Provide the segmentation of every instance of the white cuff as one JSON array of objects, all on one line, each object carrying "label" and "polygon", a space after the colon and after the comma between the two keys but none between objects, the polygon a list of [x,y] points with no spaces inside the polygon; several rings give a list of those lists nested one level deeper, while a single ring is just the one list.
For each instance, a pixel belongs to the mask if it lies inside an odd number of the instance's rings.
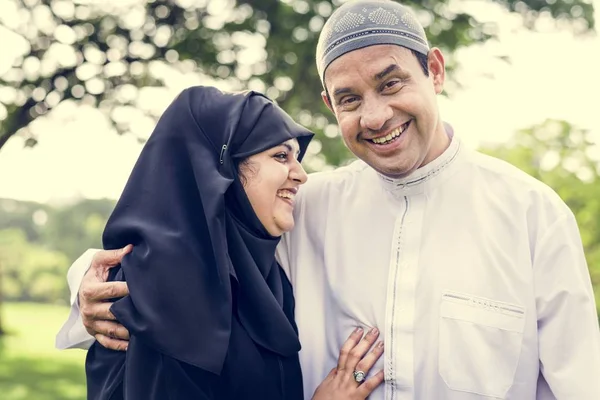
[{"label": "white cuff", "polygon": [[84,276],[88,269],[95,254],[101,250],[95,249],[89,249],[73,263],[67,274],[67,279],[71,295],[70,298],[71,308],[69,316],[67,320],[56,335],[55,346],[58,349],[78,348],[87,349],[92,345],[95,340],[85,329],[80,314],[78,299],[78,291]]}]

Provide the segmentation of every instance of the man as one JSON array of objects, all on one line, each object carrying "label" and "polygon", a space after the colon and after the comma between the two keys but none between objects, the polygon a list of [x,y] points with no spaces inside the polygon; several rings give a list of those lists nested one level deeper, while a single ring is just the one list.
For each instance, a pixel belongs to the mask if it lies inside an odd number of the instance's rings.
[{"label": "man", "polygon": [[[331,172],[313,174],[295,201],[296,228],[284,237],[277,256],[293,282],[296,299],[296,316],[302,345],[301,358],[306,396],[310,396],[336,360],[338,348],[356,324],[378,327],[385,342],[385,353],[378,365],[385,370],[385,382],[369,398],[390,400],[413,399],[600,399],[600,338],[592,289],[576,222],[570,210],[551,189],[508,164],[466,149],[439,116],[436,95],[442,92],[445,79],[444,58],[439,48],[429,48],[423,29],[409,10],[393,1],[352,1],[338,8],[324,26],[317,50],[317,66],[324,88],[322,98],[336,116],[344,142],[360,160]],[[125,332],[116,332],[117,323],[103,321],[104,327],[86,312],[88,330],[127,338]],[[104,298],[101,283],[84,283],[81,290],[91,298]],[[107,262],[96,262],[92,272],[118,262],[119,254]],[[83,295],[82,307],[97,307]]]}]

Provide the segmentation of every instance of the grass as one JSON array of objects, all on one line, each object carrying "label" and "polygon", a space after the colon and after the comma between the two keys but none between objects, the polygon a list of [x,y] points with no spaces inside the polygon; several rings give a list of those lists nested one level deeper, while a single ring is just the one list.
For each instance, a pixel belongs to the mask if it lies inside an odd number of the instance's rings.
[{"label": "grass", "polygon": [[43,304],[21,303],[5,303],[2,308],[2,317],[8,334],[0,339],[0,391],[2,400],[76,400],[84,400],[86,396],[84,365],[85,352],[81,350],[58,351],[54,347],[55,334],[66,319],[69,311],[67,307]]}]

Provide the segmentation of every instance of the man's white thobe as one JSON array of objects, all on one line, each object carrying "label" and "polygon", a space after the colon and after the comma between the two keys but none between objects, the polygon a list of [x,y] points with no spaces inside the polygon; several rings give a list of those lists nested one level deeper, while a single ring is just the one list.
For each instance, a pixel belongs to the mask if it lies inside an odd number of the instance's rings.
[{"label": "man's white thobe", "polygon": [[441,157],[402,180],[386,179],[360,161],[334,171],[311,175],[296,203],[294,231],[286,234],[277,256],[291,278],[296,298],[296,316],[302,345],[301,358],[307,399],[335,364],[341,346],[356,325],[380,328],[386,352],[372,373],[384,368],[386,382],[369,399],[403,400],[544,399],[600,400],[600,338],[592,288],[576,222],[570,210],[551,189],[507,163],[464,148],[456,137]]},{"label": "man's white thobe", "polygon": [[[369,399],[403,400],[544,399],[600,400],[600,337],[591,284],[576,222],[570,210],[551,189],[508,164],[464,148],[454,137],[449,148],[436,160],[402,180],[389,180],[360,161],[334,171],[312,175],[297,197],[295,230],[285,235],[277,255],[294,286],[297,322],[303,347],[300,354],[307,400],[335,364],[342,344],[356,326],[379,327],[386,351],[371,373],[385,369],[385,382]],[[90,336],[81,332],[76,301],[71,316],[57,337],[57,347],[88,347]],[[89,264],[89,257],[80,259],[71,272],[71,289],[79,287],[80,277]]]}]

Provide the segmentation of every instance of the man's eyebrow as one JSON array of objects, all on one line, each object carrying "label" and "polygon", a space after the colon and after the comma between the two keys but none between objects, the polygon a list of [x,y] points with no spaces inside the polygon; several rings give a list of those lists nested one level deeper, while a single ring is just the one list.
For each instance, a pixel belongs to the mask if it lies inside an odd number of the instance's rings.
[{"label": "man's eyebrow", "polygon": [[389,74],[395,71],[400,70],[400,67],[396,64],[390,64],[390,65],[380,72],[374,75],[373,80],[378,81],[382,80],[384,78]]},{"label": "man's eyebrow", "polygon": [[340,88],[335,90],[333,94],[335,96],[333,97],[338,97],[339,95],[348,94],[352,92],[351,88],[347,87],[345,88]]},{"label": "man's eyebrow", "polygon": [[[374,75],[373,80],[377,81],[381,80],[391,73],[402,69],[396,64],[391,64],[380,72]],[[342,88],[336,89],[333,93],[333,97],[337,97],[341,95],[348,94],[352,93],[352,89],[348,87],[344,87],[346,88]]]}]

